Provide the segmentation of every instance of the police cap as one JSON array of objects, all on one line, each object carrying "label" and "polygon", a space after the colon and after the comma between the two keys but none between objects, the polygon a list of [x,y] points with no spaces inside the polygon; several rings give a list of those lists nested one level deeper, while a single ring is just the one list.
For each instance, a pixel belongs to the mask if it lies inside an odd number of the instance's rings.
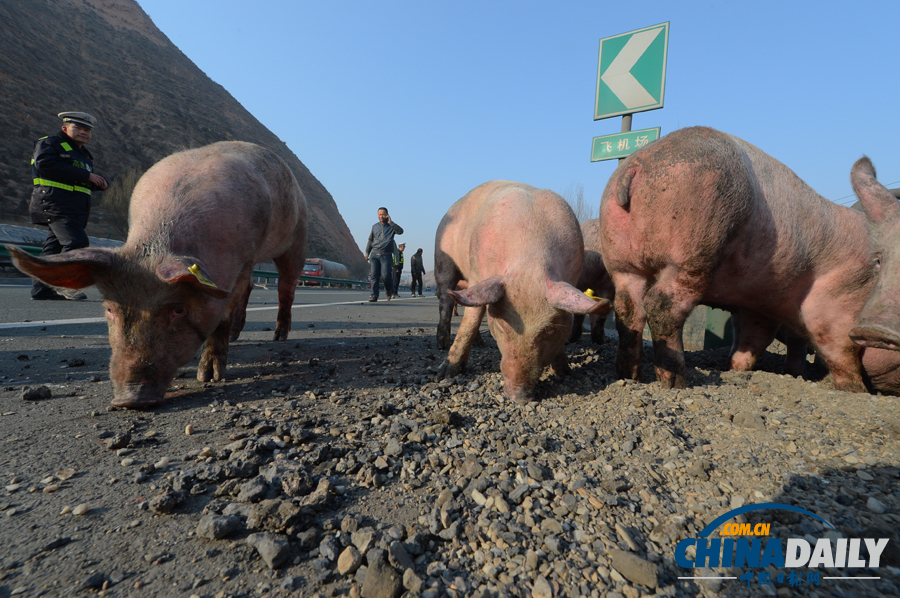
[{"label": "police cap", "polygon": [[93,116],[83,112],[62,112],[57,115],[62,119],[64,123],[74,123],[86,128],[91,129],[96,125],[97,119]]}]

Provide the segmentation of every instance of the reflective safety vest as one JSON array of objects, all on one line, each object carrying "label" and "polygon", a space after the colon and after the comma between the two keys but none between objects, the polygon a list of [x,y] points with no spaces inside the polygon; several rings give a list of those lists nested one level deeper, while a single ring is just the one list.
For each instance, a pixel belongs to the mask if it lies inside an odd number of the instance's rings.
[{"label": "reflective safety vest", "polygon": [[31,162],[32,170],[33,189],[29,209],[32,221],[37,224],[46,224],[55,218],[70,217],[86,222],[90,211],[92,185],[89,181],[89,177],[93,170],[92,156],[85,146],[78,147],[65,133],[61,132],[55,135],[42,138],[36,141]]},{"label": "reflective safety vest", "polygon": [[[45,178],[39,177],[35,177],[32,183],[36,186],[44,186],[53,187],[69,191],[84,193],[91,196],[91,189],[85,184],[73,183],[75,184],[68,184]],[[89,175],[91,171],[90,155],[88,152],[87,156],[79,156],[82,158],[87,158],[87,160],[74,157],[71,161],[72,166],[86,170]],[[67,153],[58,155],[68,157],[77,152],[76,149],[66,141],[61,141],[58,146]],[[35,159],[33,156],[31,163],[34,172],[37,174],[38,170],[35,166]],[[46,139],[51,139],[51,137],[45,137],[38,141],[40,142]],[[83,154],[79,147],[78,154]],[[38,154],[37,147],[35,153]],[[86,149],[83,153],[87,153]]]}]

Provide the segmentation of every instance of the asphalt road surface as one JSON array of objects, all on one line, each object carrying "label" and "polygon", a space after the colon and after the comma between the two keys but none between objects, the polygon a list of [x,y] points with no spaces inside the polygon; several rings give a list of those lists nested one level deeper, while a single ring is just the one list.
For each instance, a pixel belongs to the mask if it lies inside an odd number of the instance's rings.
[{"label": "asphalt road surface", "polygon": [[[23,282],[19,284],[0,284],[0,385],[26,385],[34,382],[16,359],[39,351],[49,364],[60,364],[56,370],[41,373],[40,383],[61,383],[68,380],[89,379],[96,376],[106,380],[110,350],[102,299],[96,288],[85,289],[88,301],[31,301],[29,286]],[[298,288],[294,303],[292,329],[288,341],[302,342],[302,348],[313,356],[318,348],[342,348],[366,351],[365,338],[375,330],[383,333],[394,327],[399,335],[411,330],[417,333],[435,334],[438,318],[438,302],[434,295],[412,298],[406,291],[397,299],[387,302],[383,295],[377,303],[368,303],[369,292],[357,290]],[[277,306],[277,292],[274,285],[255,288],[250,297],[245,328],[233,347],[271,341]],[[74,359],[82,359],[87,364],[71,370],[67,365]],[[188,370],[196,368],[196,360],[183,367]],[[454,326],[462,318],[454,318]]]}]

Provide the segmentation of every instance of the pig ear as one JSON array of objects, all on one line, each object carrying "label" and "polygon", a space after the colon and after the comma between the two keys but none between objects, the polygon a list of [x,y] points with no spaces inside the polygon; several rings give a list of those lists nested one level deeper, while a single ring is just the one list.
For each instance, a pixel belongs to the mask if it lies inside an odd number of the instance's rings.
[{"label": "pig ear", "polygon": [[459,291],[448,290],[448,292],[456,301],[462,305],[470,307],[475,307],[487,305],[495,303],[504,297],[505,289],[501,276],[494,276],[469,287],[465,290]]},{"label": "pig ear", "polygon": [[104,278],[117,263],[117,254],[111,251],[95,248],[85,248],[46,257],[33,256],[20,248],[12,245],[4,245],[11,256],[14,264],[19,270],[52,286],[75,289],[85,288],[96,284],[97,280]]},{"label": "pig ear", "polygon": [[168,259],[157,266],[156,274],[163,282],[170,283],[185,282],[210,295],[217,298],[224,298],[229,295],[229,291],[221,289],[211,280],[205,266],[196,258],[177,256]]},{"label": "pig ear", "polygon": [[866,214],[873,223],[880,224],[900,217],[900,202],[881,184],[877,181],[874,167],[868,157],[863,157],[854,164],[851,171],[851,181],[854,191],[858,197]]},{"label": "pig ear", "polygon": [[607,299],[596,300],[588,297],[570,284],[563,282],[548,281],[547,298],[549,303],[554,307],[575,314],[594,314],[604,318],[611,311],[612,305]]}]

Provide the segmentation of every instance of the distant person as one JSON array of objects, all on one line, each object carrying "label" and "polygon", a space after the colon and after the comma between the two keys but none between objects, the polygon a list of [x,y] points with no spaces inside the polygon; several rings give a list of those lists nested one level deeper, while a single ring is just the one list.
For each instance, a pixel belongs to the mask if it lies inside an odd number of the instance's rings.
[{"label": "distant person", "polygon": [[[32,170],[34,187],[30,202],[30,215],[35,224],[50,227],[40,255],[53,255],[89,246],[89,240],[85,231],[90,211],[92,189],[107,189],[107,180],[93,172],[92,154],[83,146],[91,141],[93,128],[97,121],[95,117],[82,112],[62,112],[57,115],[63,122],[60,133],[42,138],[35,142],[32,163]],[[73,289],[55,289],[34,278],[31,294],[32,300],[53,300],[58,299],[83,300],[87,298],[85,294]]]},{"label": "distant person", "polygon": [[400,243],[393,255],[393,280],[394,296],[398,296],[399,292],[400,280],[405,260],[404,257],[405,243]]},{"label": "distant person", "polygon": [[411,284],[412,296],[416,297],[416,289],[418,284],[418,296],[422,298],[423,284],[423,279],[422,277],[425,272],[422,261],[423,248],[419,248],[411,258],[411,276],[412,280]]},{"label": "distant person", "polygon": [[377,302],[379,295],[379,281],[384,280],[385,290],[388,300],[392,299],[394,295],[392,271],[394,236],[404,233],[402,227],[393,222],[386,207],[382,207],[378,209],[378,222],[373,226],[369,236],[365,252],[366,258],[369,262],[372,281],[371,294],[368,302]]}]

